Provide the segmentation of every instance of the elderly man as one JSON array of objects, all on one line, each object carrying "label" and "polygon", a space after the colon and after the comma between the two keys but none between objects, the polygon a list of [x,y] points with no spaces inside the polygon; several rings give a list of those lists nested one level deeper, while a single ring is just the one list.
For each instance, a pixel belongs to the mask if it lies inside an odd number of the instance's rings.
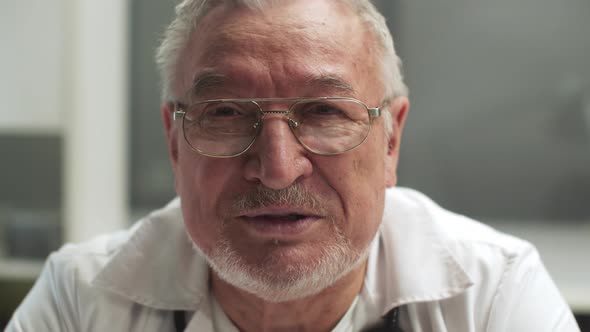
[{"label": "elderly man", "polygon": [[393,41],[380,13],[366,0],[186,0],[177,6],[176,17],[168,29],[157,56],[162,75],[164,103],[161,109],[179,199],[135,224],[130,230],[98,238],[88,243],[66,246],[51,256],[39,281],[14,316],[8,331],[361,331],[578,331],[574,318],[530,244],[500,233],[467,218],[444,210],[420,193],[407,189],[394,189],[402,129],[409,105]]}]

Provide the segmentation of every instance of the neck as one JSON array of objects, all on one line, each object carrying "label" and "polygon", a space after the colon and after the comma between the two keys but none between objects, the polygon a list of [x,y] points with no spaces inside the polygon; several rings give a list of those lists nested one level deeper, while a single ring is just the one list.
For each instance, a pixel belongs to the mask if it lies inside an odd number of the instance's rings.
[{"label": "neck", "polygon": [[301,299],[280,303],[273,303],[265,301],[253,295],[231,285],[219,278],[216,274],[212,271],[211,285],[214,295],[228,317],[241,331],[283,331],[287,330],[306,331],[330,331],[335,327],[361,290],[363,285],[367,262],[365,262],[329,287],[314,295]]}]

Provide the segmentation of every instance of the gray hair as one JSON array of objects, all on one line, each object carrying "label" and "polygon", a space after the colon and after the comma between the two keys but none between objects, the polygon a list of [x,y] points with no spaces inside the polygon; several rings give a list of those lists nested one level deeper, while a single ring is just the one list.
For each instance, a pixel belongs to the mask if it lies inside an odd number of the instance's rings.
[{"label": "gray hair", "polygon": [[[177,65],[182,52],[186,46],[191,35],[203,18],[213,9],[223,5],[228,5],[233,7],[244,6],[251,9],[262,10],[265,6],[269,6],[278,0],[183,0],[175,9],[176,17],[165,31],[163,39],[156,53],[156,62],[161,76],[163,100],[171,100],[175,97],[173,93],[173,83],[176,78]],[[381,58],[382,77],[384,90],[383,103],[392,100],[397,96],[408,96],[408,90],[403,81],[401,61],[395,51],[393,39],[384,18],[369,0],[340,0],[352,8],[375,36]],[[391,133],[391,117],[389,112],[385,112],[385,127],[389,137]]]}]

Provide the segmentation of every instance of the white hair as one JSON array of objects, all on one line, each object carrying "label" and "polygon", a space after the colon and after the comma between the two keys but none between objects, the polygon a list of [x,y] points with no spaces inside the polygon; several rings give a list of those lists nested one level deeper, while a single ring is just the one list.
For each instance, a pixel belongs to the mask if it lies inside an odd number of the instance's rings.
[{"label": "white hair", "polygon": [[[260,10],[281,0],[183,0],[175,9],[176,16],[164,33],[164,37],[156,52],[156,62],[161,76],[162,92],[162,100],[171,100],[175,98],[172,87],[177,75],[177,66],[180,57],[191,35],[205,16],[213,9],[223,5],[233,7],[246,7],[251,9]],[[408,96],[408,90],[403,81],[401,61],[395,51],[393,39],[384,18],[369,0],[339,0],[353,9],[373,34],[377,41],[382,71],[382,79],[384,95],[381,101],[385,103],[399,96]],[[384,120],[387,136],[390,136],[392,129],[392,121],[390,112],[384,112]]]}]

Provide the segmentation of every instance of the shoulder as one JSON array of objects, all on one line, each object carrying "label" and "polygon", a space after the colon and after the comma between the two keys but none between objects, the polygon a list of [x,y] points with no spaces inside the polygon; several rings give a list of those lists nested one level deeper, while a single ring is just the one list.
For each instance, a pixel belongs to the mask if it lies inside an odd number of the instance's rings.
[{"label": "shoulder", "polygon": [[[439,238],[458,260],[466,263],[471,259],[484,260],[493,258],[489,254],[493,254],[504,260],[508,260],[527,253],[535,252],[533,245],[526,241],[498,231],[491,227],[468,217],[445,209],[420,192],[406,188],[396,188],[388,190],[387,200],[392,218],[385,218],[384,222],[397,222],[390,219],[405,218],[412,219],[415,227],[421,227],[423,231]],[[390,231],[394,230],[389,226]]]},{"label": "shoulder", "polygon": [[536,249],[531,243],[513,236],[500,232],[489,226],[465,216],[447,210],[441,207],[425,195],[417,191],[404,188],[397,188],[388,192],[388,204],[392,205],[389,218],[385,218],[384,222],[390,225],[383,227],[385,232],[395,232],[398,224],[406,225],[402,229],[412,232],[418,232],[443,249],[448,251],[464,272],[480,287],[497,287],[509,271],[516,268],[525,269],[541,268],[542,264]]},{"label": "shoulder", "polygon": [[402,250],[407,247],[418,253],[395,254],[400,259],[429,261],[430,265],[422,265],[431,271],[428,281],[445,280],[463,276],[470,280],[472,285],[468,291],[488,297],[483,302],[492,302],[495,291],[506,277],[511,269],[532,266],[538,267],[543,266],[533,245],[528,242],[496,230],[484,224],[462,215],[444,209],[420,192],[405,188],[394,188],[387,191],[386,206],[381,231],[384,239],[391,244],[384,243],[392,250]]},{"label": "shoulder", "polygon": [[[126,298],[102,287],[97,287],[93,282],[100,273],[104,271],[106,266],[126,247],[135,245],[134,241],[154,231],[154,226],[162,234],[167,226],[167,213],[171,209],[167,208],[156,211],[133,225],[129,229],[99,236],[84,242],[76,244],[67,244],[49,256],[42,271],[33,288],[15,312],[9,326],[11,331],[28,330],[75,331],[81,330],[98,331],[112,320],[97,322],[97,317],[117,317],[133,306],[133,302]],[[98,326],[88,326],[89,322],[95,322]],[[123,322],[125,317],[118,317]],[[113,308],[123,309],[118,311]]]},{"label": "shoulder", "polygon": [[121,244],[128,238],[132,231],[128,230],[109,235],[104,235],[80,244],[68,244],[49,256],[41,273],[30,292],[14,313],[7,331],[35,331],[39,330],[56,331],[74,331],[81,330],[84,312],[88,303],[91,307],[99,297],[110,296],[106,294],[102,294],[91,286],[91,282]]},{"label": "shoulder", "polygon": [[47,260],[47,267],[56,273],[73,276],[76,276],[79,280],[90,283],[93,278],[104,268],[106,264],[124,248],[140,241],[149,234],[155,233],[162,237],[173,231],[173,227],[169,227],[177,222],[178,202],[176,199],[162,209],[156,210],[133,224],[130,228],[111,233],[100,235],[86,241],[75,244],[66,244],[56,252],[52,253]]},{"label": "shoulder", "polygon": [[71,243],[66,244],[48,257],[45,268],[50,275],[58,279],[63,284],[65,280],[76,282],[90,283],[93,279],[109,261],[129,240],[147,221],[145,218],[136,223],[129,229],[101,235],[84,242],[75,244]]},{"label": "shoulder", "polygon": [[128,241],[131,236],[144,221],[140,221],[130,229],[109,234],[104,234],[84,242],[75,244],[69,243],[50,255],[47,261],[47,267],[57,272],[68,274],[75,271],[80,271],[91,279],[119,249],[124,244]]},{"label": "shoulder", "polygon": [[[557,326],[568,327],[562,331],[575,331],[575,321],[566,303],[547,272],[535,247],[529,242],[501,232],[470,218],[444,209],[424,195],[411,189],[397,188],[388,190],[386,213],[382,230],[386,237],[396,238],[393,234],[398,231],[420,234],[416,236],[409,235],[409,239],[430,242],[425,248],[434,247],[449,254],[458,268],[446,270],[447,276],[429,276],[429,280],[440,278],[452,278],[455,273],[468,275],[472,285],[459,295],[433,301],[410,305],[415,311],[415,319],[425,320],[431,310],[437,310],[455,325],[453,330],[463,331],[475,326],[475,330],[490,331],[523,330],[550,331],[546,329]],[[443,325],[449,323],[437,322]]]}]

